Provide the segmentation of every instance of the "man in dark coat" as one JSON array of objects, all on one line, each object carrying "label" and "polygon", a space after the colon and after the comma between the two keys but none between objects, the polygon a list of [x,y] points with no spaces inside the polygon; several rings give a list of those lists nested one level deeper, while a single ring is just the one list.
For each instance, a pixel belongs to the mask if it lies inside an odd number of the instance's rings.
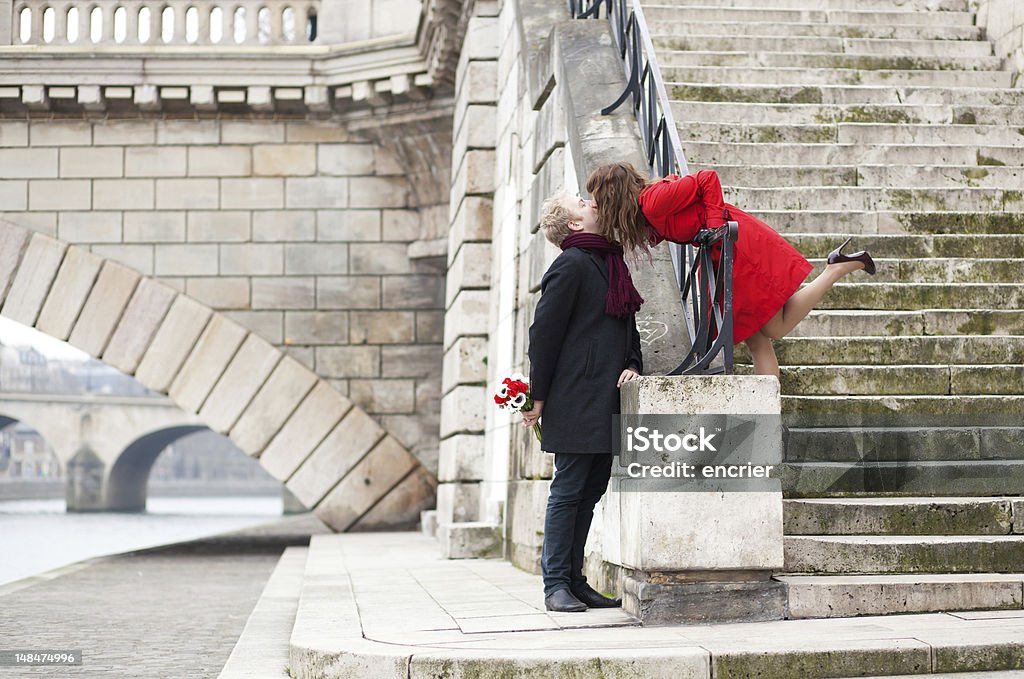
[{"label": "man in dark coat", "polygon": [[[542,224],[547,239],[563,249],[542,278],[540,298],[529,333],[530,382],[534,409],[523,412],[524,424],[530,427],[542,417],[542,451],[555,454],[555,474],[550,487],[541,560],[547,610],[584,611],[589,607],[616,607],[622,601],[605,597],[589,586],[583,572],[585,545],[595,506],[607,488],[613,459],[612,417],[620,412],[619,386],[642,373],[641,342],[635,324],[635,311],[641,303],[622,260],[621,249],[598,232],[594,203],[562,194],[546,202]],[[611,291],[627,289],[632,298]]]}]

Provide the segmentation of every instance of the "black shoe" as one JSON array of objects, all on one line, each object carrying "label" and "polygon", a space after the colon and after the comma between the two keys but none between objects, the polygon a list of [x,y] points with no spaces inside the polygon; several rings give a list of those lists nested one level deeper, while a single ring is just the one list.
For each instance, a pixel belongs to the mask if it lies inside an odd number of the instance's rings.
[{"label": "black shoe", "polygon": [[621,599],[606,597],[593,589],[590,585],[585,583],[582,587],[572,592],[573,596],[590,608],[616,608],[622,605]]},{"label": "black shoe", "polygon": [[583,612],[587,610],[587,605],[578,600],[568,589],[561,589],[545,597],[545,606],[548,611],[565,612]]},{"label": "black shoe", "polygon": [[842,254],[842,250],[851,240],[849,237],[845,242],[829,254],[827,260],[827,264],[831,264],[855,261],[861,262],[864,268],[863,270],[870,275],[876,274],[876,267],[872,258],[868,252],[862,251],[849,255]]}]

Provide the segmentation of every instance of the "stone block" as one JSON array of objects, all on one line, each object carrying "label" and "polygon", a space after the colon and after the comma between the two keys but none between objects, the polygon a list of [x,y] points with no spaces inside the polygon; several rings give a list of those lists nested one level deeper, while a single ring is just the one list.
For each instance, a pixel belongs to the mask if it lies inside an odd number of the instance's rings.
[{"label": "stone block", "polygon": [[251,175],[253,170],[253,162],[252,153],[249,146],[194,146],[188,148],[188,177],[247,177]]},{"label": "stone block", "polygon": [[91,246],[90,250],[95,254],[104,258],[120,263],[145,275],[153,275],[154,267],[154,246],[149,244],[141,245],[97,244]]},{"label": "stone block", "polygon": [[191,211],[187,213],[187,240],[191,242],[244,242],[250,240],[250,213],[246,211]]},{"label": "stone block", "polygon": [[350,380],[349,395],[354,404],[373,414],[386,414],[411,413],[415,411],[415,384],[413,380],[403,379],[384,379],[362,380],[355,379]]},{"label": "stone block", "polygon": [[219,179],[168,178],[155,179],[156,191],[156,208],[160,210],[177,209],[199,210],[206,209],[217,209],[219,205]]},{"label": "stone block", "polygon": [[[104,179],[92,181],[92,210],[152,210],[155,205],[154,179]],[[90,209],[86,206],[78,209]]]},{"label": "stone block", "polygon": [[226,275],[281,275],[284,271],[284,247],[279,244],[229,244],[220,246],[220,273]]},{"label": "stone block", "polygon": [[30,130],[30,145],[35,147],[42,146],[90,146],[92,142],[92,126],[89,122],[47,121],[31,121]]},{"label": "stone block", "polygon": [[94,357],[100,357],[141,277],[137,272],[118,264],[108,261],[103,265],[68,339],[69,343]]},{"label": "stone block", "polygon": [[225,178],[220,181],[220,208],[227,209],[259,210],[270,209],[280,209],[285,207],[285,191],[284,180],[279,178]]},{"label": "stone block", "polygon": [[184,242],[186,238],[185,212],[161,211],[145,211],[141,212],[124,212],[123,236],[124,242]]},{"label": "stone block", "polygon": [[160,276],[214,276],[218,274],[218,246],[213,244],[207,245],[192,245],[166,244],[155,247],[155,275]]},{"label": "stone block", "polygon": [[496,159],[494,150],[470,150],[464,155],[462,163],[458,166],[452,183],[451,198],[453,202],[460,200],[466,195],[494,194],[495,188],[495,169]]},{"label": "stone block", "polygon": [[301,345],[318,344],[330,344],[347,343],[348,333],[348,313],[343,311],[339,312],[319,311],[290,311],[285,313],[285,332],[284,343]]},{"label": "stone block", "polygon": [[446,279],[445,306],[449,306],[460,291],[468,289],[485,289],[489,287],[492,262],[491,257],[491,247],[489,243],[466,243],[460,248],[459,252],[451,263]]},{"label": "stone block", "polygon": [[459,293],[455,298],[448,310],[444,327],[444,344],[446,351],[457,338],[468,336],[483,336],[487,334],[487,325],[490,312],[490,291],[466,290]]},{"label": "stone block", "polygon": [[387,495],[419,462],[389,435],[379,443],[334,487],[314,510],[317,517],[336,531],[344,531],[350,528],[383,497]]},{"label": "stone block", "polygon": [[214,314],[196,344],[184,362],[181,369],[170,386],[169,395],[182,409],[192,413],[198,412],[201,406],[242,343],[248,333],[243,327],[223,316]]},{"label": "stone block", "polygon": [[441,437],[446,438],[455,434],[468,433],[478,433],[483,431],[486,418],[485,407],[487,403],[487,395],[484,387],[468,386],[458,386],[443,396],[441,403]]},{"label": "stone block", "polygon": [[372,346],[332,346],[328,347],[317,347],[315,356],[316,364],[316,372],[322,376],[332,378],[344,378],[377,377],[380,373],[380,347]]},{"label": "stone block", "polygon": [[493,207],[493,200],[487,198],[475,196],[467,196],[459,205],[449,230],[448,251],[449,263],[453,260],[458,253],[463,243],[470,242],[490,242],[492,231]]},{"label": "stone block", "polygon": [[290,415],[259,456],[261,466],[277,479],[283,481],[287,480],[333,429],[352,406],[350,401],[321,380]]},{"label": "stone block", "polygon": [[320,244],[288,244],[284,246],[285,274],[345,274],[348,270],[348,245],[339,243],[322,243]]},{"label": "stone block", "polygon": [[316,241],[381,241],[382,223],[381,210],[317,210],[316,215]]},{"label": "stone block", "polygon": [[286,141],[290,143],[324,143],[345,142],[349,137],[348,129],[329,122],[304,121],[294,123],[290,122],[286,124]]},{"label": "stone block", "polygon": [[623,609],[641,620],[644,625],[668,625],[749,622],[779,620],[786,616],[786,592],[784,584],[767,578],[759,581],[725,582],[675,582],[660,580],[651,582],[635,576],[626,576],[623,582]]},{"label": "stone block", "polygon": [[284,141],[284,127],[280,122],[268,120],[269,121],[225,121],[221,123],[221,144],[245,144],[280,143]]},{"label": "stone block", "polygon": [[289,417],[310,392],[318,380],[317,376],[292,358],[284,357],[231,429],[229,436],[236,445],[251,456],[256,457],[260,454]]},{"label": "stone block", "polygon": [[22,148],[0,148],[0,179],[54,179],[58,177],[58,149]]},{"label": "stone block", "polygon": [[482,480],[485,460],[484,439],[483,435],[472,435],[464,434],[449,437],[442,440],[439,447],[438,468],[438,480],[442,482],[457,481],[477,481]]},{"label": "stone block", "polygon": [[24,121],[11,121],[7,120],[0,123],[0,147],[6,148],[23,147],[28,145],[28,123]]},{"label": "stone block", "polygon": [[344,208],[349,206],[349,180],[344,178],[322,177],[311,177],[307,178],[285,178],[285,205],[289,208]]},{"label": "stone block", "polygon": [[[28,209],[33,211],[40,210],[73,210],[108,209],[116,206],[111,206],[101,203],[93,203],[90,191],[90,180],[47,180],[41,179],[28,181]],[[12,205],[6,205],[6,209],[20,209],[17,201]],[[146,207],[152,207],[151,203]]]},{"label": "stone block", "polygon": [[404,177],[375,177],[358,176],[349,178],[349,206],[356,208],[403,208],[409,206],[409,180]]},{"label": "stone block", "polygon": [[37,329],[60,340],[67,340],[98,275],[103,261],[82,248],[72,246],[68,248],[52,287],[43,306],[36,324]]},{"label": "stone block", "polygon": [[393,488],[351,527],[349,531],[414,530],[418,528],[424,514],[430,514],[427,510],[435,505],[436,480],[424,467],[417,467]]},{"label": "stone block", "polygon": [[277,311],[257,311],[233,310],[224,312],[224,314],[250,331],[257,336],[275,345],[283,344],[283,312]]},{"label": "stone block", "polygon": [[[215,120],[209,120],[199,121],[190,119],[180,120],[169,119],[156,121],[156,143],[160,145],[191,144],[217,144],[222,143],[221,136],[221,121]],[[228,143],[225,139],[223,143]]]},{"label": "stone block", "polygon": [[[108,145],[117,146],[150,145],[156,143],[156,125],[154,121],[136,120],[106,120],[93,123],[93,145],[98,146]],[[127,169],[129,156],[127,152],[135,149],[126,149],[126,167]]]},{"label": "stone block", "polygon": [[484,337],[464,337],[455,341],[449,349],[444,353],[442,373],[442,390],[445,394],[457,385],[478,385],[484,383],[487,378],[487,367],[486,360],[488,353],[488,340]]},{"label": "stone block", "polygon": [[10,319],[29,327],[34,326],[63,260],[68,246],[47,236],[37,233],[32,236],[14,277],[0,313]]},{"label": "stone block", "polygon": [[257,145],[252,148],[252,173],[259,176],[309,176],[317,173],[317,145],[288,144],[286,145]]},{"label": "stone block", "polygon": [[441,343],[443,339],[445,313],[438,311],[416,311],[416,334],[418,342],[428,343]]},{"label": "stone block", "polygon": [[334,428],[287,481],[287,487],[308,507],[315,507],[337,482],[348,474],[372,448],[385,438],[386,432],[370,417],[359,408],[351,408]]},{"label": "stone block", "polygon": [[421,224],[420,213],[414,210],[386,209],[382,212],[382,241],[398,241],[407,242],[419,239],[421,234]]},{"label": "stone block", "polygon": [[440,525],[469,522],[480,520],[480,503],[481,487],[479,483],[449,482],[439,484],[437,494],[437,502],[438,520]]},{"label": "stone block", "polygon": [[[140,146],[124,148],[124,177],[184,177],[187,173],[187,159],[186,148],[181,146]],[[149,134],[153,134],[151,126]]]},{"label": "stone block", "polygon": [[317,148],[316,162],[319,173],[325,175],[364,175],[375,174],[375,147],[368,144],[320,144]]},{"label": "stone block", "polygon": [[478,558],[500,558],[503,550],[501,527],[496,525],[481,522],[446,524],[442,522],[438,527],[438,538],[440,545],[442,558],[451,559]]},{"label": "stone block", "polygon": [[316,289],[316,307],[320,309],[376,309],[380,307],[381,297],[381,279],[376,276],[346,276],[342,277],[318,277]]},{"label": "stone block", "polygon": [[4,206],[5,210],[14,211],[24,211],[29,209],[28,194],[28,182],[24,180],[0,180],[0,203]]},{"label": "stone block", "polygon": [[444,309],[442,281],[441,276],[425,275],[411,275],[409,276],[386,276],[382,278],[382,307],[388,309]]},{"label": "stone block", "polygon": [[353,344],[396,344],[411,343],[415,341],[415,317],[413,313],[405,311],[351,311],[350,316],[350,332],[349,341]]},{"label": "stone block", "polygon": [[61,240],[72,243],[118,243],[122,241],[122,214],[118,212],[89,211],[85,212],[64,211],[59,213],[57,233]]},{"label": "stone block", "polygon": [[180,295],[175,298],[162,323],[153,335],[153,339],[143,356],[135,373],[135,379],[154,391],[166,393],[176,375],[207,325],[212,315],[212,310],[188,297]]},{"label": "stone block", "polygon": [[408,255],[407,245],[403,243],[351,243],[349,247],[350,261],[350,274],[405,274],[414,273],[412,263]]},{"label": "stone block", "polygon": [[252,213],[252,241],[310,241],[316,238],[318,216],[316,212],[309,210],[263,210]]},{"label": "stone block", "polygon": [[400,346],[382,346],[381,351],[381,368],[383,377],[400,377],[421,378],[436,377],[442,360],[442,353],[440,345],[432,345],[417,344]]},{"label": "stone block", "polygon": [[64,178],[114,178],[124,176],[124,154],[121,148],[105,147],[70,147],[60,149],[60,176]]},{"label": "stone block", "polygon": [[221,310],[232,309],[247,309],[250,305],[250,279],[246,278],[216,277],[208,278],[189,278],[186,282],[186,290],[187,294],[200,302],[213,308]]},{"label": "stone block", "polygon": [[135,370],[177,294],[173,289],[152,279],[142,279],[136,288],[102,356],[103,361],[129,375],[134,374]]},{"label": "stone block", "polygon": [[4,221],[0,221],[0,305],[5,300],[11,284],[15,276],[23,255],[33,235],[29,230]]},{"label": "stone block", "polygon": [[198,413],[199,417],[214,431],[223,434],[228,432],[282,358],[282,354],[267,341],[250,333],[245,340],[206,399]]},{"label": "stone block", "polygon": [[293,277],[252,278],[252,298],[251,305],[253,309],[313,309],[315,305],[315,279],[311,277]]}]

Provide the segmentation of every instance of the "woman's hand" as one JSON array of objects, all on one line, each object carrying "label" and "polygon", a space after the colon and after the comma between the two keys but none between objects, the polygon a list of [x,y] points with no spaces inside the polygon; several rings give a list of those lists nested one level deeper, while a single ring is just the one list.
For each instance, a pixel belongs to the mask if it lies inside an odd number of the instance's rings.
[{"label": "woman's hand", "polygon": [[530,427],[538,423],[539,419],[540,419],[544,403],[543,401],[535,401],[531,410],[525,410],[521,411],[524,426]]},{"label": "woman's hand", "polygon": [[626,382],[636,379],[639,375],[636,371],[630,368],[628,368],[623,371],[618,379],[617,386],[619,389]]}]

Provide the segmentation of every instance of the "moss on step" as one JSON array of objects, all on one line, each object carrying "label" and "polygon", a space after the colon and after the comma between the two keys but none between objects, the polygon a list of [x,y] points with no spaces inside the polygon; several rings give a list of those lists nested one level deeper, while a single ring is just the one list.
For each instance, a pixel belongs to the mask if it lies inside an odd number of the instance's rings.
[{"label": "moss on step", "polygon": [[976,153],[976,163],[980,166],[1006,166],[1006,163],[994,158],[983,155],[979,149]]},{"label": "moss on step", "polygon": [[977,124],[976,116],[973,111],[964,111],[956,115],[953,120],[953,124],[964,124],[973,125]]}]

